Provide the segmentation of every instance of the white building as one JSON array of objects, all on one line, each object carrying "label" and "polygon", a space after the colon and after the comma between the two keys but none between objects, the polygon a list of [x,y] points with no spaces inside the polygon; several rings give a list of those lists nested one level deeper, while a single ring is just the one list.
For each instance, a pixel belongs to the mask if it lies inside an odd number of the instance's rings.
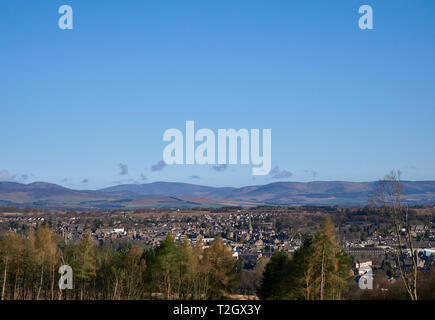
[{"label": "white building", "polygon": [[123,234],[125,235],[126,233],[124,228],[114,228],[113,231],[113,233],[119,234]]},{"label": "white building", "polygon": [[364,275],[365,274],[369,271],[372,270],[372,261],[370,260],[364,260],[366,261],[357,262],[356,265],[356,269],[358,270],[358,274],[360,275]]}]

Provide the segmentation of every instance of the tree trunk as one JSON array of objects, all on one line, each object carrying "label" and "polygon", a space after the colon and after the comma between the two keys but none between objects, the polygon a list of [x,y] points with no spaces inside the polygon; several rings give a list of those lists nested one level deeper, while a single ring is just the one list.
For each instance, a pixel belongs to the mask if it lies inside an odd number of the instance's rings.
[{"label": "tree trunk", "polygon": [[54,285],[55,271],[54,273],[55,269],[54,271],[55,267],[53,263],[52,268],[52,276],[51,291],[51,300],[54,300]]},{"label": "tree trunk", "polygon": [[167,291],[166,294],[168,301],[170,297],[171,287],[170,280],[170,276],[167,276],[167,280],[166,291]]},{"label": "tree trunk", "polygon": [[322,255],[321,272],[321,276],[320,293],[320,300],[324,300],[324,292],[325,278],[324,269],[325,249],[323,244],[322,251]]},{"label": "tree trunk", "polygon": [[5,292],[7,276],[7,271],[8,261],[6,258],[5,263],[4,275],[3,279],[2,292],[1,300],[4,300],[5,296]]},{"label": "tree trunk", "polygon": [[116,277],[116,281],[114,291],[113,298],[112,298],[114,301],[117,293],[118,281],[118,277]]},{"label": "tree trunk", "polygon": [[39,300],[40,294],[42,288],[43,280],[43,265],[41,265],[41,270],[40,285],[38,290],[38,294],[37,295],[36,300]]},{"label": "tree trunk", "polygon": [[308,275],[307,274],[305,279],[306,285],[306,294],[305,298],[306,300],[310,300],[310,276]]},{"label": "tree trunk", "polygon": [[19,269],[18,267],[15,275],[14,287],[13,292],[13,300],[16,300],[17,296],[17,282],[19,274]]}]

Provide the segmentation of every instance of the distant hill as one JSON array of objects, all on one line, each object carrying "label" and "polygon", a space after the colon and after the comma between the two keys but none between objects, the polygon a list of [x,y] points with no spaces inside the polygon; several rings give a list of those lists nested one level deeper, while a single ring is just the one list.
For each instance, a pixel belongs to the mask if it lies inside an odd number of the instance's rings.
[{"label": "distant hill", "polygon": [[[124,184],[98,190],[74,190],[50,183],[38,182],[27,184],[12,182],[0,182],[0,206],[22,206],[48,208],[81,208],[85,209],[100,208],[128,208],[151,207],[176,208],[199,207],[239,206],[252,206],[265,204],[272,205],[365,205],[376,188],[377,182],[314,181],[316,182],[277,182],[264,185],[248,186],[239,188],[227,187],[214,187],[191,184],[171,182],[156,182],[144,184]],[[408,203],[413,204],[435,204],[435,181],[403,181],[403,193]]]},{"label": "distant hill", "polygon": [[213,196],[219,196],[219,199],[229,195],[238,188],[225,187],[221,188],[198,185],[192,184],[172,182],[152,182],[154,183],[140,184],[129,184],[119,185],[98,190],[101,192],[110,193],[119,193],[143,195],[156,195],[179,196],[201,197],[204,196],[208,197]]},{"label": "distant hill", "polygon": [[[164,182],[157,182],[145,184],[130,184],[120,185],[99,190],[100,192],[144,195],[155,194],[171,196],[187,196],[222,199],[237,201],[245,201],[276,205],[303,205],[307,204],[324,205],[362,205],[367,204],[370,197],[376,189],[377,182],[354,182],[332,181],[316,181],[312,182],[277,182],[264,185],[250,186],[235,188],[228,187],[224,188],[204,186],[184,183]],[[403,192],[411,203],[435,203],[435,181],[403,181]]]},{"label": "distant hill", "polygon": [[[0,182],[0,206],[37,207],[42,208],[65,209],[71,208],[82,209],[101,209],[134,208],[150,207],[167,208],[210,207],[235,206],[253,206],[257,203],[246,201],[233,201],[229,199],[209,197],[200,197],[204,194],[211,195],[214,188],[191,185],[191,189],[187,188],[188,184],[176,183],[160,183],[141,185],[122,185],[100,190],[78,190],[70,189],[54,184],[42,182],[38,182],[27,184],[12,182]],[[207,192],[200,191],[204,188]]]}]

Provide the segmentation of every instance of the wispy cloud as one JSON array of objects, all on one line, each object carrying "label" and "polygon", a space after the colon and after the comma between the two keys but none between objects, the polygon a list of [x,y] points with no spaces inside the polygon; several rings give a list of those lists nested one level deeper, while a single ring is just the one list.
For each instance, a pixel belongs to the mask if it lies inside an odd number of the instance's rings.
[{"label": "wispy cloud", "polygon": [[120,179],[122,180],[117,180],[111,182],[114,184],[140,184],[140,182],[134,179]]},{"label": "wispy cloud", "polygon": [[285,170],[282,170],[278,167],[280,166],[276,166],[270,171],[269,175],[274,179],[282,179],[291,177],[293,174],[289,171]]},{"label": "wispy cloud", "polygon": [[63,185],[71,186],[75,186],[75,182],[74,184],[73,179],[67,178],[66,177],[62,179],[61,178],[60,183]]},{"label": "wispy cloud", "polygon": [[151,170],[154,171],[159,171],[163,170],[163,169],[166,165],[166,163],[162,160],[158,162],[154,165],[152,165]]},{"label": "wispy cloud", "polygon": [[227,165],[225,164],[221,164],[223,165],[217,165],[212,167],[211,169],[217,171],[217,172],[221,172],[227,169]]},{"label": "wispy cloud", "polygon": [[4,169],[5,170],[0,170],[0,181],[19,182],[24,182],[28,180],[30,176],[27,174],[23,174],[19,175],[15,174],[11,174],[9,171]]},{"label": "wispy cloud", "polygon": [[16,175],[11,175],[8,170],[0,170],[0,181],[14,181],[16,177]]},{"label": "wispy cloud", "polygon": [[128,166],[125,164],[121,163],[117,166],[119,166],[120,171],[119,175],[128,175]]}]

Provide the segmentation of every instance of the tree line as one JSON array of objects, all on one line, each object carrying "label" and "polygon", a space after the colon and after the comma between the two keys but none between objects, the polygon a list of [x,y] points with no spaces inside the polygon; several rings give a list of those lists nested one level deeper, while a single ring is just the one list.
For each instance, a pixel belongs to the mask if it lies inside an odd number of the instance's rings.
[{"label": "tree line", "polygon": [[[201,239],[192,245],[186,237],[177,241],[170,232],[155,249],[126,244],[119,246],[101,245],[86,233],[79,242],[65,243],[62,238],[54,234],[46,223],[21,233],[8,232],[0,240],[1,300],[33,299],[35,300],[84,299],[88,300],[105,299],[219,299],[228,298],[240,288],[241,279],[252,280],[246,270],[242,270],[242,261],[233,257],[230,247],[226,245],[220,236],[208,247],[204,247]],[[257,295],[263,299],[341,299],[349,284],[350,258],[337,244],[334,233],[334,226],[329,218],[322,225],[315,235],[306,239],[304,245],[292,255],[277,250],[269,261],[264,259],[259,263],[262,267],[258,282],[254,285]],[[58,284],[60,276],[57,271],[61,265],[69,265],[73,271],[73,290],[60,290]]]},{"label": "tree line", "polygon": [[[77,243],[65,244],[61,237],[56,236],[47,225],[40,225],[21,234],[9,232],[0,240],[1,300],[33,299],[35,300],[80,299],[213,299],[222,298],[230,292],[237,275],[237,262],[228,246],[227,247],[219,236],[210,247],[204,249],[201,240],[192,246],[186,238],[181,241],[176,241],[170,232],[157,248],[150,249],[132,245],[121,246],[117,248],[99,245],[90,235],[86,235]],[[60,276],[57,271],[61,265],[69,265],[73,271],[73,290],[60,290],[58,284]]]}]

